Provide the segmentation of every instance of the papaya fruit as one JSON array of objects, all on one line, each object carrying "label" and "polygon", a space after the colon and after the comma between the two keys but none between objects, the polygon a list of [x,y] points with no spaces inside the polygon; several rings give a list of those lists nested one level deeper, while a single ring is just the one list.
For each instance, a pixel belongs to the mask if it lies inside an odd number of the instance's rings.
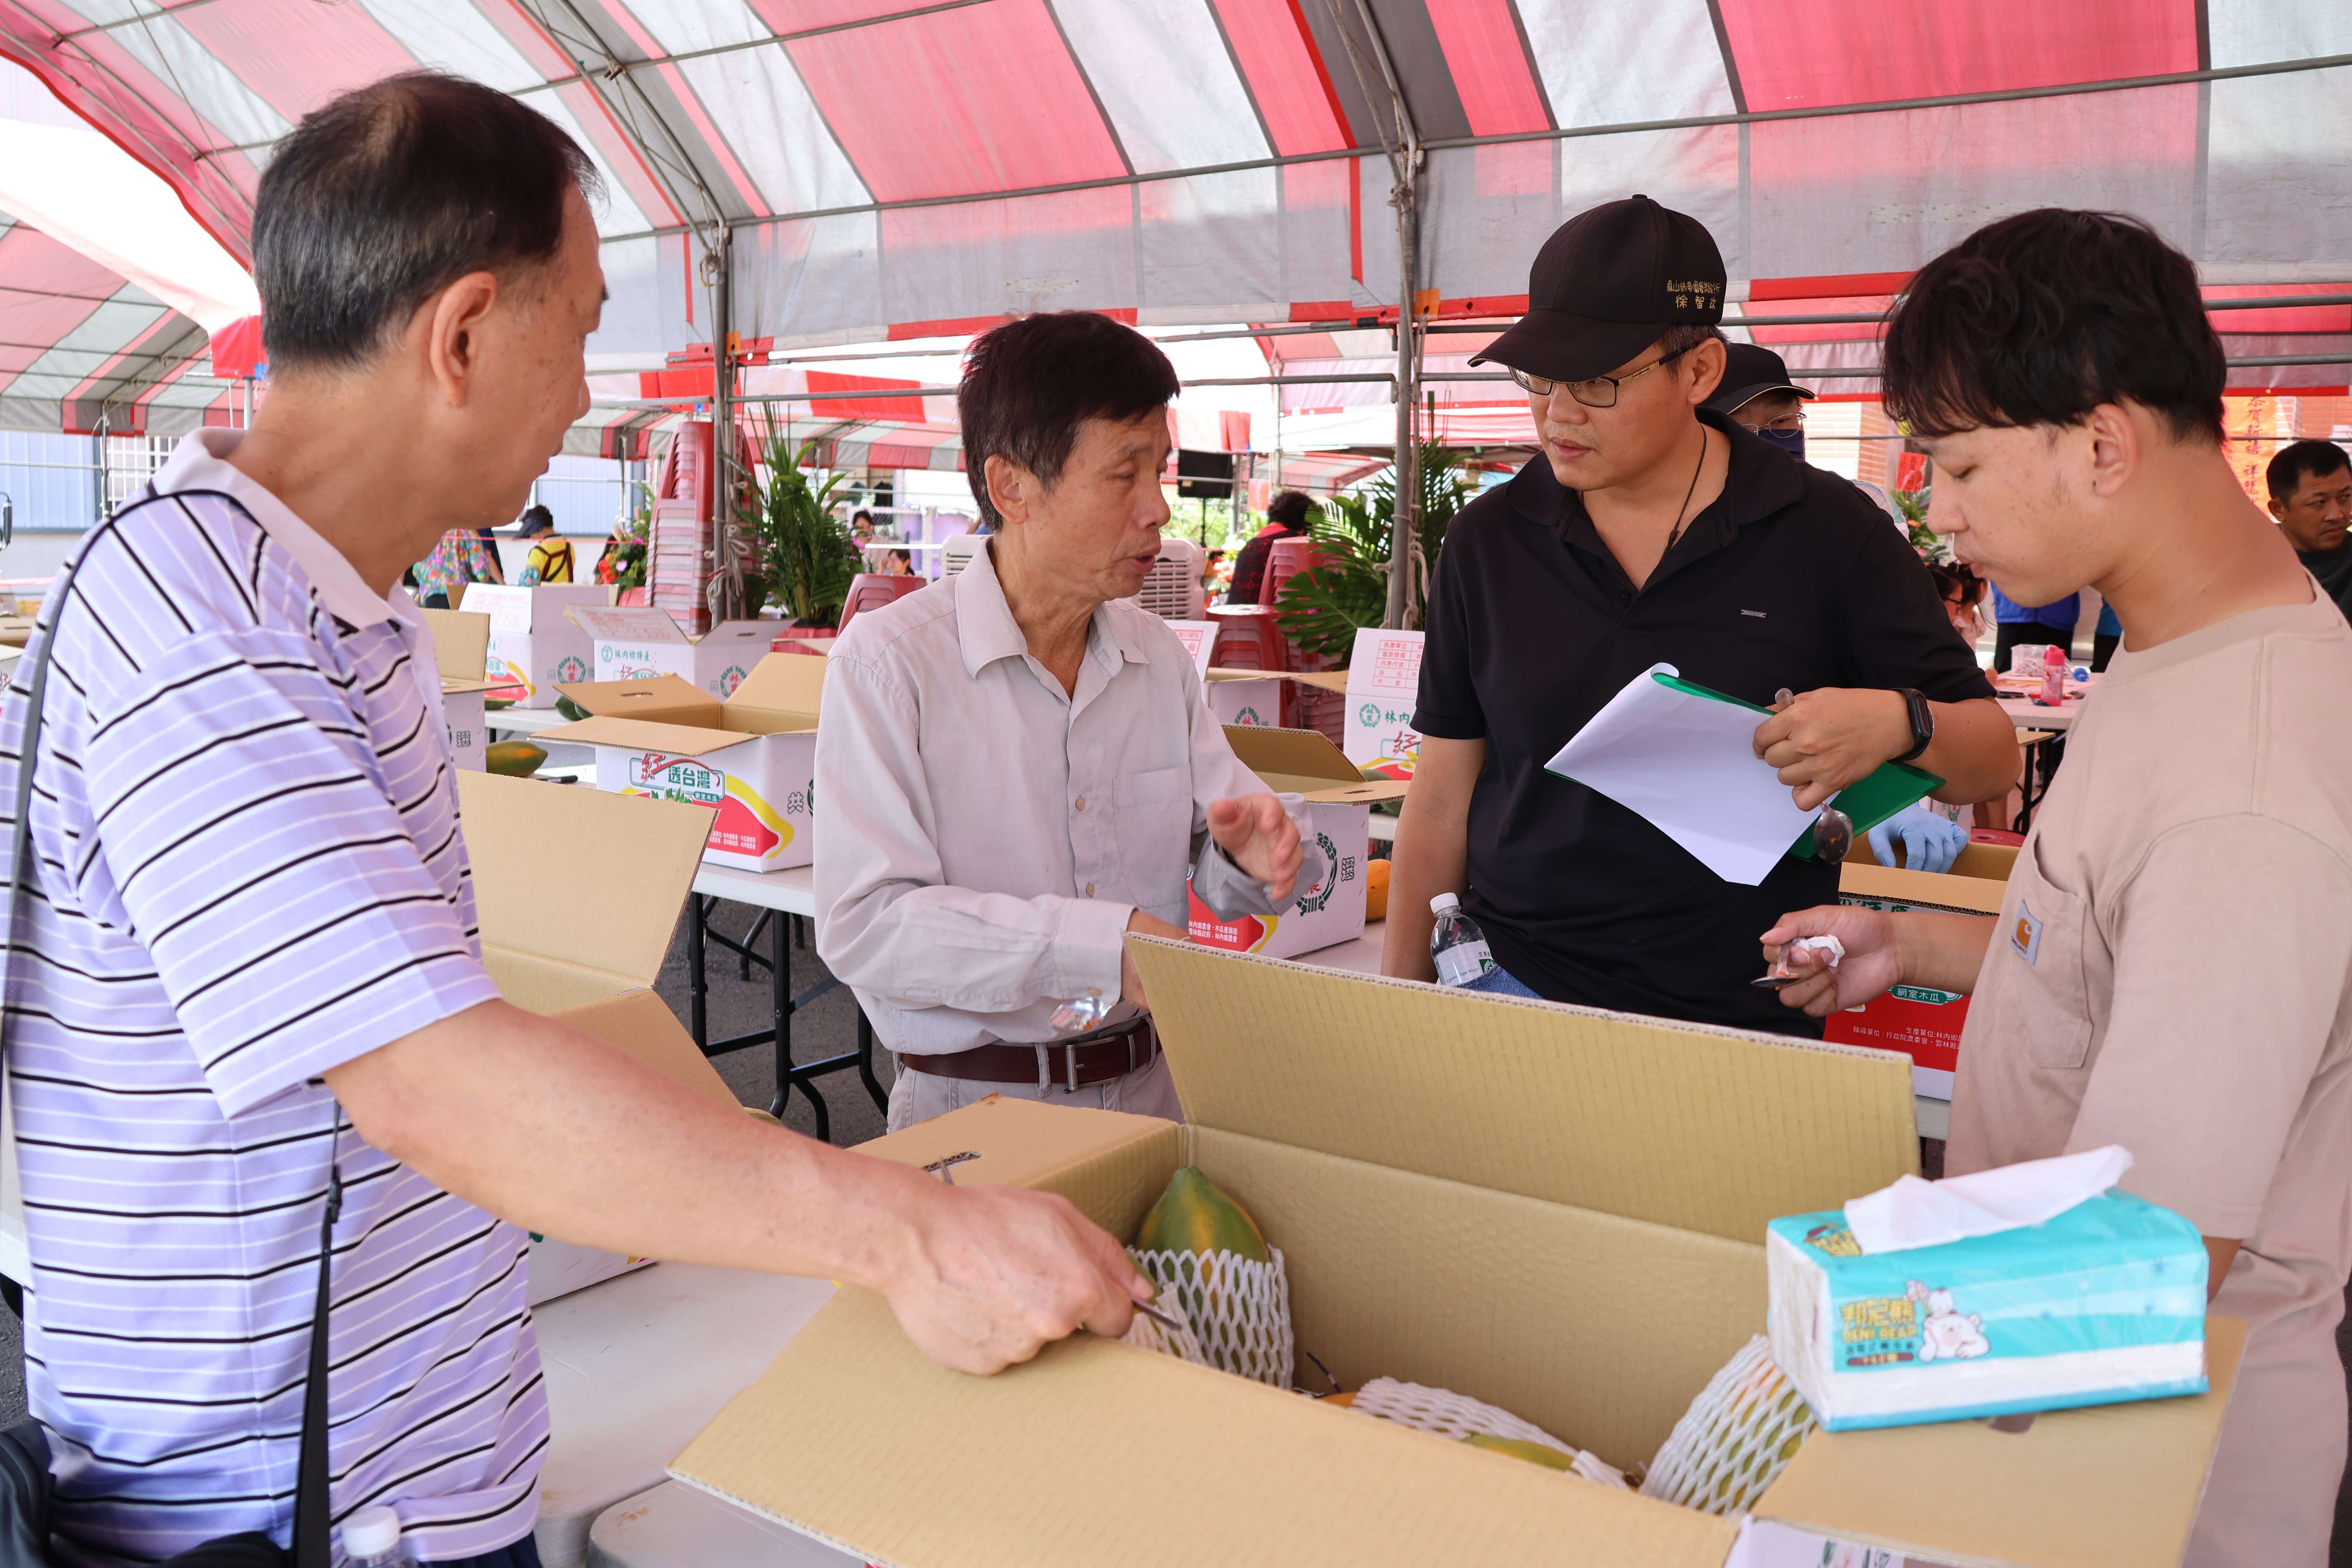
[{"label": "papaya fruit", "polygon": [[555,706],[559,714],[567,720],[575,722],[584,721],[592,716],[588,711],[567,695],[559,693]]},{"label": "papaya fruit", "polygon": [[1366,867],[1367,887],[1366,921],[1384,920],[1391,879],[1391,862],[1387,858],[1369,860]]},{"label": "papaya fruit", "polygon": [[1509,1438],[1486,1433],[1473,1433],[1462,1439],[1467,1445],[1512,1457],[1561,1471],[1570,1470],[1574,1462],[1571,1456],[1549,1446],[1525,1440]]},{"label": "papaya fruit", "polygon": [[530,777],[546,760],[548,753],[544,749],[527,741],[517,740],[494,743],[486,748],[484,755],[486,768],[488,772],[516,777]]},{"label": "papaya fruit", "polygon": [[1177,1170],[1160,1199],[1145,1215],[1134,1244],[1138,1250],[1202,1253],[1227,1251],[1255,1261],[1271,1262],[1271,1253],[1257,1225],[1245,1210],[1194,1166]]}]

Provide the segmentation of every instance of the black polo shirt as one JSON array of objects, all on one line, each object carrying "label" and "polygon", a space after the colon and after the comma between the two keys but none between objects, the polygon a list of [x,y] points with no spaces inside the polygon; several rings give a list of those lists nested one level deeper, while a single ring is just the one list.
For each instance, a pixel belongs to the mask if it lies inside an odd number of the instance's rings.
[{"label": "black polo shirt", "polygon": [[1543,457],[1470,504],[1450,528],[1432,588],[1414,727],[1425,736],[1487,742],[1468,820],[1466,910],[1484,927],[1499,964],[1550,999],[1718,1024],[1818,1035],[1821,1027],[1748,983],[1762,970],[1757,938],[1784,912],[1837,900],[1835,868],[1787,858],[1759,888],[1726,882],[1638,815],[1580,784],[1544,772],[1544,763],[1633,678],[1663,660],[1691,680],[1762,705],[1780,688],[1916,688],[1938,702],[1990,697],[1993,689],[1947,616],[1929,572],[1890,518],[1844,479],[1802,463],[1709,410],[1699,416],[1732,442],[1725,492],[1696,518],[1638,593],[1594,529],[1579,494],[1559,485]]}]

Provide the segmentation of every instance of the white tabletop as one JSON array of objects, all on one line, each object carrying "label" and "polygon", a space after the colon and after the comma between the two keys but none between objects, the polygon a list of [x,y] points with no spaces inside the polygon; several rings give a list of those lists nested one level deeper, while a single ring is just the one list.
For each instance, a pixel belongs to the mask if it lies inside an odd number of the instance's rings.
[{"label": "white tabletop", "polygon": [[2082,708],[2081,701],[2072,700],[2060,707],[2037,706],[2030,698],[2002,696],[1999,700],[2000,707],[2018,729],[2063,731],[2071,728]]},{"label": "white tabletop", "polygon": [[693,892],[803,916],[814,915],[813,867],[803,866],[788,869],[759,872],[705,864],[698,870],[693,883]]},{"label": "white tabletop", "polygon": [[551,706],[544,709],[505,708],[487,710],[484,721],[485,728],[493,731],[516,734],[530,734],[572,722]]},{"label": "white tabletop", "polygon": [[786,1342],[835,1293],[828,1282],[682,1264],[656,1264],[533,1309],[546,1383],[551,1436],[542,1471],[538,1544],[548,1568],[580,1568],[591,1524],[606,1508],[662,1483],[667,1462],[737,1394],[762,1373]]}]

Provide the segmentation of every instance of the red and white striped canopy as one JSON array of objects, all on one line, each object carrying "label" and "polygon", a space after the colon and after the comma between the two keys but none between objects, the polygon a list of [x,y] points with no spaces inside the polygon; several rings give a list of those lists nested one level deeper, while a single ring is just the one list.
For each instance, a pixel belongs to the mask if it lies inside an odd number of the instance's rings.
[{"label": "red and white striped canopy", "polygon": [[[1265,340],[1286,371],[1380,365],[1402,293],[1388,147],[1408,132],[1423,149],[1420,289],[1435,291],[1441,319],[1508,314],[1521,301],[1529,258],[1556,225],[1591,204],[1643,191],[1707,223],[1748,309],[1814,315],[1867,310],[1921,262],[1992,216],[2049,203],[2137,212],[2198,259],[2210,283],[2269,294],[2352,280],[2352,211],[2340,174],[2352,146],[2352,6],[2340,0],[0,0],[0,51],[169,181],[226,250],[242,258],[257,174],[290,122],[341,89],[421,64],[467,74],[514,92],[577,135],[608,175],[602,229],[614,300],[593,348],[599,371],[651,373],[710,333],[703,249],[721,228],[732,236],[736,330],[781,347],[948,335],[1036,308],[1099,308],[1144,324],[1361,322],[1322,342]],[[2234,334],[2274,358],[2352,350],[2352,316],[2332,305],[2234,322]],[[1865,369],[1875,348],[1867,326],[1788,328],[1791,363]],[[1286,407],[1335,408],[1386,401],[1383,384],[1308,386]],[[2343,384],[2342,365],[2265,365],[2248,383]],[[1437,384],[1441,397],[1489,401],[1489,384]],[[1433,370],[1476,341],[1432,339]]]}]

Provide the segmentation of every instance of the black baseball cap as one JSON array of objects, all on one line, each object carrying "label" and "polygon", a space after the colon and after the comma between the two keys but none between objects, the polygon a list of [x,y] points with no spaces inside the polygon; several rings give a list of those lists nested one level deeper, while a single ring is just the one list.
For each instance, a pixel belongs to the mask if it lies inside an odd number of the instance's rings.
[{"label": "black baseball cap", "polygon": [[1672,325],[1716,325],[1721,319],[1727,273],[1718,248],[1700,222],[1638,195],[1582,212],[1555,231],[1539,250],[1529,275],[1529,308],[1522,318],[1469,362],[1474,365],[1491,360],[1528,374],[1562,381],[1579,381],[1607,373],[1632,359]]},{"label": "black baseball cap", "polygon": [[1784,361],[1779,353],[1756,344],[1731,344],[1727,346],[1727,365],[1717,392],[1704,402],[1703,406],[1728,415],[1757,396],[1774,392],[1788,392],[1806,400],[1813,400],[1817,394],[1791,384]]}]

